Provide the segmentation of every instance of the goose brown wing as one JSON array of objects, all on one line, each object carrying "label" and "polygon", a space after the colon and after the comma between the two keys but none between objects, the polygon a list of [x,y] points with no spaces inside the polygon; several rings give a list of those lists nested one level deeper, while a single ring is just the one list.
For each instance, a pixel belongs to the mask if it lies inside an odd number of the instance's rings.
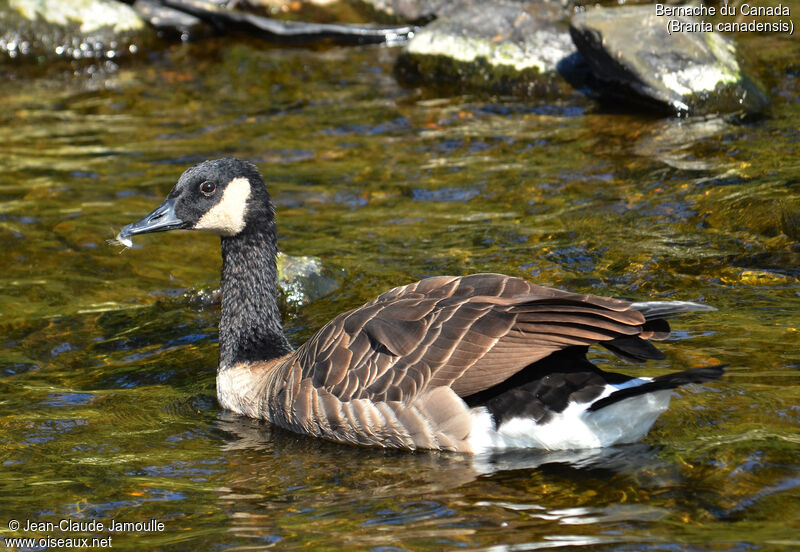
[{"label": "goose brown wing", "polygon": [[653,347],[638,337],[643,331],[644,317],[624,301],[588,295],[580,295],[534,285],[524,280],[496,274],[479,274],[463,277],[435,277],[388,291],[367,304],[336,317],[298,350],[295,357],[302,368],[302,377],[310,379],[314,387],[323,388],[343,401],[366,398],[376,401],[410,401],[426,388],[449,386],[461,397],[481,391],[499,383],[530,364],[566,347],[606,342],[627,351],[626,340],[634,339]]}]

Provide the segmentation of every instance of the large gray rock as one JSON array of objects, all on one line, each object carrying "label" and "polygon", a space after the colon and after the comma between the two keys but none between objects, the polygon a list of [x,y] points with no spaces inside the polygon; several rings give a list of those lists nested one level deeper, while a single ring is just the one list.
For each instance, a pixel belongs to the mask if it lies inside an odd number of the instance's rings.
[{"label": "large gray rock", "polygon": [[15,59],[42,61],[59,58],[76,59],[111,59],[130,54],[138,49],[138,44],[148,35],[146,25],[128,5],[114,0],[0,0],[0,60],[4,57]]},{"label": "large gray rock", "polygon": [[452,6],[458,9],[468,5],[470,0],[346,0],[353,6],[375,20],[384,22],[401,23],[414,23],[423,22],[446,14]]},{"label": "large gray rock", "polygon": [[755,83],[745,75],[736,58],[735,45],[716,32],[698,32],[687,26],[679,32],[667,33],[667,22],[674,18],[687,25],[699,23],[691,18],[657,16],[654,5],[606,8],[593,8],[574,16],[569,29],[578,49],[585,59],[594,77],[594,88],[603,96],[619,101],[634,102],[679,114],[701,114],[743,111],[752,112],[761,110],[767,101]]},{"label": "large gray rock", "polygon": [[562,9],[554,5],[538,3],[514,3],[480,2],[470,7],[444,15],[418,31],[398,59],[397,72],[402,79],[413,84],[422,83],[432,85],[455,84],[460,88],[481,89],[493,92],[532,95],[565,86],[559,74],[562,69],[573,67],[568,61],[578,53],[570,38]]}]

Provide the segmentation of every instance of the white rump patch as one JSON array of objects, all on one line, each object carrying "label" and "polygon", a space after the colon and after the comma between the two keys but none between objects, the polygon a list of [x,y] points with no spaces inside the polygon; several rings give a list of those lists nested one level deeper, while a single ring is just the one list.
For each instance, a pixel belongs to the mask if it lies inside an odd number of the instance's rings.
[{"label": "white rump patch", "polygon": [[233,236],[244,230],[247,202],[251,193],[250,181],[246,178],[240,177],[232,180],[226,187],[222,197],[218,203],[200,218],[192,229],[207,231],[223,236]]},{"label": "white rump patch", "polygon": [[592,403],[620,389],[637,386],[652,380],[648,378],[638,378],[617,386],[607,385],[601,396],[589,403],[570,403],[563,412],[553,415],[548,422],[540,425],[531,418],[513,418],[503,422],[496,431],[491,413],[484,406],[472,409],[473,425],[469,440],[473,453],[479,453],[494,450],[533,448],[549,450],[569,450],[606,447],[619,444],[636,442],[645,436],[655,421],[668,407],[673,390],[661,390],[623,400],[596,411],[586,411]]}]

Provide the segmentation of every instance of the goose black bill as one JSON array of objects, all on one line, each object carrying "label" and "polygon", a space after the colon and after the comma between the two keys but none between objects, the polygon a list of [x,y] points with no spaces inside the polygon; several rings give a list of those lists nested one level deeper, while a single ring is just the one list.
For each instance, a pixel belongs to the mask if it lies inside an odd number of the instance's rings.
[{"label": "goose black bill", "polygon": [[188,224],[179,218],[175,213],[175,199],[171,198],[166,200],[149,214],[140,220],[123,227],[119,234],[119,238],[129,238],[135,235],[140,234],[165,231],[177,229],[188,228]]}]

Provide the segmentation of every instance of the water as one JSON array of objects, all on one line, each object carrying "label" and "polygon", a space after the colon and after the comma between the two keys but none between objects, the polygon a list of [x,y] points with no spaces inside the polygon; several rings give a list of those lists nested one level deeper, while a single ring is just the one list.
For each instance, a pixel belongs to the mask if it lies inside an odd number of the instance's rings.
[{"label": "water", "polygon": [[[798,41],[770,35],[741,37],[774,98],[768,116],[741,121],[722,118],[682,121],[604,110],[588,100],[526,102],[475,95],[440,96],[398,86],[391,71],[396,49],[283,50],[245,41],[183,45],[127,63],[116,72],[23,71],[0,83],[5,106],[0,114],[0,232],[4,260],[0,281],[0,495],[0,535],[32,537],[112,537],[112,548],[182,550],[332,549],[375,550],[772,550],[800,548],[800,334],[800,66]],[[351,448],[302,437],[220,412],[214,396],[218,307],[205,297],[219,284],[219,243],[213,236],[173,233],[139,237],[130,251],[105,244],[123,225],[139,218],[162,200],[185,167],[223,154],[250,158],[261,167],[277,204],[281,248],[290,255],[318,255],[341,283],[336,292],[285,314],[290,339],[298,345],[333,316],[392,286],[437,274],[497,271],[574,291],[637,298],[700,300],[720,311],[677,319],[665,361],[619,368],[645,376],[720,361],[731,365],[727,376],[711,385],[683,390],[643,443],[602,451],[550,454],[531,452],[483,458]],[[163,531],[7,531],[8,520],[56,521],[66,518],[104,523],[161,521]],[[617,362],[598,352],[596,363]]]}]

